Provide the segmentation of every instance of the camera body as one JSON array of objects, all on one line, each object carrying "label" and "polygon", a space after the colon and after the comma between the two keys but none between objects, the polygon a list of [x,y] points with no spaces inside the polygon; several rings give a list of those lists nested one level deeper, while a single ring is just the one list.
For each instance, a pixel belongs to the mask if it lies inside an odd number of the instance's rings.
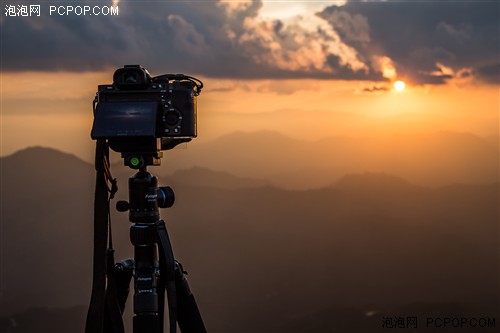
[{"label": "camera body", "polygon": [[123,153],[152,153],[172,148],[179,143],[188,141],[197,136],[197,97],[203,85],[200,80],[181,74],[167,74],[156,77],[151,77],[147,70],[138,65],[127,65],[115,71],[112,85],[99,85],[94,104],[94,121],[91,135],[92,139],[107,139],[111,149]]}]

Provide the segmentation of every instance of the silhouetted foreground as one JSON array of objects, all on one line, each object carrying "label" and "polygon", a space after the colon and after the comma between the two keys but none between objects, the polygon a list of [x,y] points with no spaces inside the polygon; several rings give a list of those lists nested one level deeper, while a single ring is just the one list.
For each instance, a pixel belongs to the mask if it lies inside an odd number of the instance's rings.
[{"label": "silhouetted foreground", "polygon": [[[175,207],[162,212],[167,221],[176,255],[190,270],[189,278],[210,332],[387,332],[382,326],[383,317],[418,317],[418,327],[411,332],[451,332],[456,330],[425,328],[425,317],[440,316],[496,317],[498,322],[498,183],[487,185],[458,185],[436,188],[418,187],[398,178],[382,174],[366,174],[346,176],[330,187],[305,191],[293,191],[259,185],[254,187],[252,182],[218,174],[224,186],[217,188],[214,183],[202,187],[203,180],[195,173],[210,171],[193,169],[182,177],[199,180],[199,186],[189,182],[174,184],[178,198]],[[37,148],[26,150],[2,159],[1,199],[2,247],[0,314],[0,332],[81,332],[90,292],[92,228],[93,167],[72,156],[48,149]],[[117,249],[116,259],[130,257],[132,250],[128,240],[129,223],[126,216],[115,213],[113,217],[114,242]],[[118,170],[115,175],[120,177],[119,199],[127,197],[124,175]],[[176,179],[169,182],[160,178],[162,186],[175,183]],[[461,327],[460,332],[478,332]]]},{"label": "silhouetted foreground", "polygon": [[[458,302],[456,303],[415,303],[391,309],[378,310],[374,307],[364,307],[360,308],[350,307],[331,307],[312,312],[290,319],[286,322],[278,323],[272,321],[257,323],[263,318],[255,318],[254,323],[237,323],[227,318],[211,331],[216,332],[272,332],[276,333],[311,332],[378,332],[403,331],[428,333],[435,332],[464,332],[468,333],[483,332],[497,332],[499,324],[498,311],[495,318],[494,308],[489,310],[481,307],[472,308]],[[33,308],[18,314],[0,317],[0,333],[74,333],[83,331],[87,308],[83,306],[63,309],[55,309]],[[473,319],[471,323],[475,323],[474,319],[483,319],[484,327],[467,327],[470,323],[464,324],[464,327],[457,327],[457,321],[448,324],[444,327],[444,318],[456,318],[457,314],[461,318]],[[395,318],[403,319],[398,328]]]}]

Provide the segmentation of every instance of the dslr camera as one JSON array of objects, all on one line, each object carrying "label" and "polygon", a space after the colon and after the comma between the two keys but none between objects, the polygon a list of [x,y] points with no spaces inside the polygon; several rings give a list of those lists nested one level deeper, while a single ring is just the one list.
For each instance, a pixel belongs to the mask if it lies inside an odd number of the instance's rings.
[{"label": "dslr camera", "polygon": [[[160,151],[170,149],[183,142],[187,142],[197,136],[197,98],[204,84],[196,78],[182,74],[168,74],[152,77],[147,70],[139,65],[127,65],[115,71],[113,77],[113,84],[99,85],[94,102],[94,119],[91,136],[94,140],[103,139],[107,140],[110,148],[126,157],[139,154],[149,157],[150,161],[145,164],[159,164]],[[153,162],[158,159],[158,163]]]}]

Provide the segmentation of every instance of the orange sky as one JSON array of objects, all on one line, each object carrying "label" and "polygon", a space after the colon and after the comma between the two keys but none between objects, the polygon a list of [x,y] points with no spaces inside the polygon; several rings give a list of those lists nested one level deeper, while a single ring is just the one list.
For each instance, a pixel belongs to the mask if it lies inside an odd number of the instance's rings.
[{"label": "orange sky", "polygon": [[[111,83],[115,67],[139,62],[156,75],[168,72],[181,72],[202,78],[206,87],[198,100],[199,143],[236,131],[270,130],[292,137],[311,141],[338,135],[357,137],[383,136],[398,133],[430,133],[438,131],[468,132],[483,136],[499,135],[498,47],[498,16],[493,3],[473,4],[466,2],[459,6],[446,2],[399,2],[319,1],[244,1],[181,2],[177,1],[143,3],[112,1],[120,7],[119,16],[47,16],[48,6],[42,3],[40,17],[2,17],[1,128],[0,157],[35,144],[52,147],[92,160],[93,145],[89,135],[92,124],[91,103],[98,84]],[[406,80],[406,89],[400,92],[394,90],[392,84],[395,80]]]},{"label": "orange sky", "polygon": [[[405,91],[397,92],[387,82],[388,91],[367,93],[362,90],[377,84],[364,81],[288,80],[238,80],[203,78],[206,87],[200,96],[198,109],[199,141],[209,140],[236,131],[273,130],[292,137],[313,140],[328,136],[345,135],[354,137],[398,133],[425,133],[443,130],[475,133],[483,136],[498,135],[499,95],[498,87],[468,82],[454,82],[440,86],[413,86],[408,81]],[[110,83],[112,73],[108,72],[80,73],[19,72],[2,74],[1,155],[7,155],[28,146],[39,145],[57,148],[91,160],[93,147],[89,135],[92,122],[91,102],[98,84]]]}]

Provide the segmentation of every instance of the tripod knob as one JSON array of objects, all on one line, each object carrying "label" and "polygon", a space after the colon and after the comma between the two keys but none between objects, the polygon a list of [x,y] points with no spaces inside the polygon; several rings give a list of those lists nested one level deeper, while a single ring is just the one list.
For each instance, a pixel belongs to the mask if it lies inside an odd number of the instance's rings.
[{"label": "tripod knob", "polygon": [[130,206],[128,202],[123,200],[116,202],[116,209],[120,212],[125,212],[129,210]]},{"label": "tripod knob", "polygon": [[173,189],[167,186],[165,187],[159,187],[157,192],[158,196],[158,206],[161,208],[168,208],[172,206],[174,204],[175,200],[175,195]]}]

